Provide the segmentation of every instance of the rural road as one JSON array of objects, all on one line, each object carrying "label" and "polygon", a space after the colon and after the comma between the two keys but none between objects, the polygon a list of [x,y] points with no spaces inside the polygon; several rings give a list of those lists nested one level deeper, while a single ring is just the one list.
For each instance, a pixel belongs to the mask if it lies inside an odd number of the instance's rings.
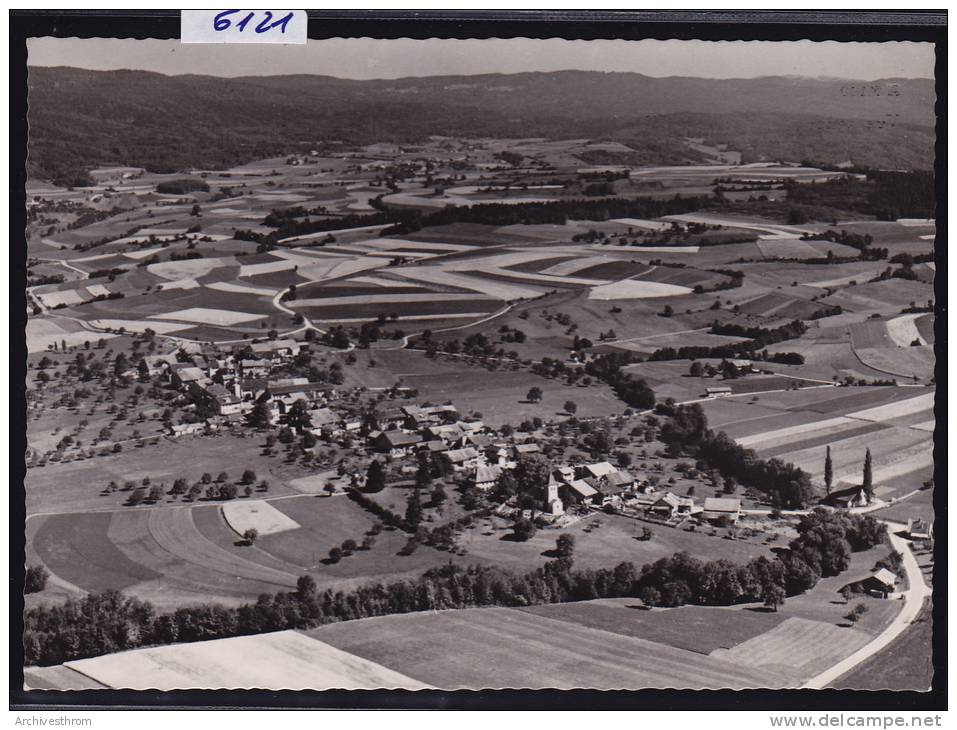
[{"label": "rural road", "polygon": [[903,608],[886,629],[874,639],[863,647],[829,669],[808,680],[801,688],[822,689],[886,647],[906,630],[919,613],[926,598],[931,595],[931,588],[926,585],[919,565],[906,540],[892,532],[906,527],[898,523],[886,522],[892,547],[903,555],[903,566],[907,575],[909,586],[908,590],[902,593],[904,604]]}]

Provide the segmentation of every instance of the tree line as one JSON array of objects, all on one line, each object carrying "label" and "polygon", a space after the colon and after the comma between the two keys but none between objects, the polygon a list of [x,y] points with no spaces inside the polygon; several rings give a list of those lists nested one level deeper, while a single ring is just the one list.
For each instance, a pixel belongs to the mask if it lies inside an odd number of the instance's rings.
[{"label": "tree line", "polygon": [[820,577],[837,575],[848,567],[851,552],[869,548],[884,540],[885,526],[868,516],[818,510],[803,517],[797,527],[799,535],[777,559],[760,557],[740,566],[725,560],[701,561],[683,552],[640,567],[625,561],[611,568],[574,569],[573,545],[559,543],[558,558],[522,574],[500,566],[478,565],[458,566],[450,562],[413,578],[371,583],[347,591],[319,590],[312,576],[299,577],[295,591],[261,595],[255,602],[233,607],[209,603],[160,613],[151,603],[112,590],[55,605],[35,606],[25,613],[24,649],[26,665],[47,665],[150,645],[199,641],[290,629],[307,629],[334,622],[412,612],[492,606],[513,607],[617,597],[637,597],[651,605],[676,606],[686,604],[723,606],[759,600],[775,609],[786,597],[812,588]]},{"label": "tree line", "polygon": [[660,404],[660,409],[672,417],[661,427],[659,436],[673,455],[692,455],[704,461],[723,475],[768,494],[773,505],[780,508],[801,509],[811,503],[814,497],[814,491],[807,473],[790,463],[786,463],[776,458],[766,460],[758,458],[754,451],[741,446],[724,432],[715,433],[708,428],[706,416],[699,403],[673,406]]}]

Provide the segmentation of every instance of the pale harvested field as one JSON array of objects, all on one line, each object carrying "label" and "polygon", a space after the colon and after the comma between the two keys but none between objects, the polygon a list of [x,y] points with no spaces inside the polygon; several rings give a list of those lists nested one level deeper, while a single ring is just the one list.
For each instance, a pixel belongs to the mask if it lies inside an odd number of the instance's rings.
[{"label": "pale harvested field", "polygon": [[509,300],[534,298],[542,294],[544,290],[526,286],[470,276],[463,274],[455,273],[435,267],[418,267],[413,269],[403,270],[396,269],[393,273],[414,281],[454,287],[475,291],[497,299]]},{"label": "pale harvested field", "polygon": [[415,288],[419,285],[411,282],[398,279],[380,277],[376,276],[359,276],[349,279],[350,282],[388,287],[400,287]]},{"label": "pale harvested field", "polygon": [[150,319],[178,320],[182,321],[213,325],[228,326],[262,319],[264,315],[259,315],[233,311],[197,307],[155,315],[150,315]]},{"label": "pale harvested field", "polygon": [[446,293],[435,292],[423,294],[375,294],[320,298],[315,298],[296,300],[287,304],[293,308],[308,307],[315,307],[383,303],[383,304],[439,301],[476,301],[476,295],[469,293]]},{"label": "pale harvested field", "polygon": [[70,331],[62,328],[51,320],[31,318],[27,322],[25,332],[28,352],[41,352],[46,350],[55,343],[59,346],[65,339],[68,346],[82,345],[86,341],[94,341],[102,338],[107,339],[117,336],[109,333],[98,333],[81,330]]},{"label": "pale harvested field", "polygon": [[181,289],[183,290],[199,288],[201,286],[195,278],[183,278],[157,285],[156,289],[159,290],[161,289],[165,291]]},{"label": "pale harvested field", "polygon": [[52,308],[62,304],[69,306],[77,304],[85,300],[76,290],[66,290],[62,291],[36,292],[33,293],[40,299],[45,306]]},{"label": "pale harvested field", "polygon": [[317,690],[338,689],[424,689],[426,685],[382,666],[347,653],[295,631],[284,631],[272,633],[143,649],[69,662],[65,666],[110,687],[136,690],[215,689]]},{"label": "pale harvested field", "polygon": [[[933,376],[935,372],[936,360],[932,347],[922,346],[903,348],[868,348],[855,350],[856,355],[871,368],[904,380],[904,382],[918,382],[925,381]],[[918,380],[912,381],[913,377]]]},{"label": "pale harvested field", "polygon": [[232,501],[223,505],[222,510],[224,518],[231,528],[242,538],[247,529],[255,529],[259,535],[266,535],[300,528],[299,524],[291,518],[273,507],[268,502],[261,500],[252,501]]},{"label": "pale harvested field", "polygon": [[386,251],[404,248],[410,248],[419,249],[427,251],[448,252],[458,252],[470,250],[476,247],[459,244],[455,244],[435,242],[427,242],[398,239],[384,238],[386,239],[375,239],[355,242],[354,245],[360,246],[364,246]]},{"label": "pale harvested field", "polygon": [[[911,449],[924,450],[929,439],[927,433],[906,428],[889,428],[882,430],[835,441],[831,444],[835,481],[861,474],[866,450],[870,447],[874,461],[874,478],[875,484],[879,482],[881,471],[885,466],[905,458]],[[810,473],[815,480],[822,478],[825,453],[824,445],[782,453],[777,456],[783,461],[792,463]]]},{"label": "pale harvested field", "polygon": [[[169,322],[158,322],[139,320],[107,319],[96,319],[89,322],[92,326],[103,329],[116,329],[125,328],[126,331],[133,332],[143,332],[147,329],[151,329],[156,332],[162,334],[177,332],[184,329],[188,329],[191,325]],[[99,333],[95,333],[96,337],[104,336]]]},{"label": "pale harvested field", "polygon": [[[400,318],[402,322],[456,319],[476,319],[489,316],[489,312],[466,312],[462,313],[451,313],[420,315],[404,315]],[[333,324],[344,324],[364,322],[370,321],[370,317],[357,317],[355,318],[322,318],[322,323]]]},{"label": "pale harvested field", "polygon": [[935,419],[926,421],[916,424],[911,425],[910,428],[927,431],[930,432],[934,432],[936,425],[936,420]]},{"label": "pale harvested field", "polygon": [[796,680],[808,679],[848,656],[869,642],[872,638],[868,633],[849,627],[839,627],[822,622],[791,617],[769,631],[727,650],[721,649],[714,651],[710,656],[741,664],[757,671],[769,671],[791,676]]},{"label": "pale harvested field", "polygon": [[[919,471],[934,464],[933,457],[933,444],[927,443],[915,446],[895,454],[896,460],[889,464],[875,468],[872,475],[874,484],[878,485],[896,478]],[[843,474],[837,474],[842,482],[849,484],[862,484],[862,473],[858,470]],[[913,484],[913,489],[920,488],[920,482]]]},{"label": "pale harvested field", "polygon": [[756,671],[743,665],[654,642],[507,608],[480,608],[390,616],[329,625],[310,631],[309,635],[443,689],[480,688],[638,689],[643,688],[733,688],[783,686],[788,681],[770,671]]},{"label": "pale harvested field", "polygon": [[24,686],[29,689],[69,690],[108,689],[107,686],[63,665],[57,666],[25,668],[24,675]]},{"label": "pale harvested field", "polygon": [[629,218],[619,218],[617,219],[611,219],[609,222],[622,224],[623,225],[646,230],[660,231],[669,229],[671,227],[669,222]]},{"label": "pale harvested field", "polygon": [[915,397],[871,408],[855,411],[847,414],[849,418],[882,422],[919,412],[934,407],[935,393],[926,393]]},{"label": "pale harvested field", "polygon": [[739,445],[750,448],[761,448],[766,442],[773,442],[783,439],[789,439],[794,436],[811,432],[831,430],[835,427],[854,422],[849,418],[837,417],[820,421],[811,422],[751,435],[735,439]]},{"label": "pale harvested field", "polygon": [[248,294],[260,296],[267,296],[271,297],[278,293],[280,289],[275,289],[245,285],[228,282],[214,282],[205,286],[210,289],[233,293]]},{"label": "pale harvested field", "polygon": [[111,291],[104,286],[100,284],[86,286],[86,290],[94,297],[99,296],[108,296]]},{"label": "pale harvested field", "polygon": [[255,264],[245,264],[240,266],[239,277],[247,277],[293,269],[297,266],[294,261],[282,259],[277,261]]},{"label": "pale harvested field", "polygon": [[175,281],[180,279],[195,278],[205,275],[217,268],[231,265],[235,263],[233,258],[192,259],[166,262],[148,265],[147,271],[170,281]]},{"label": "pale harvested field", "polygon": [[644,281],[625,280],[594,287],[589,294],[589,299],[606,300],[652,298],[684,295],[691,292],[690,288],[682,286]]},{"label": "pale harvested field", "polygon": [[915,320],[923,315],[919,313],[917,314],[905,314],[887,321],[887,327],[888,333],[895,343],[902,347],[909,347],[914,340],[919,340],[923,346],[927,344],[916,326]]},{"label": "pale harvested field", "polygon": [[124,252],[122,255],[128,258],[135,259],[141,259],[146,258],[154,254],[161,252],[164,248],[160,247],[153,247],[155,248],[138,249],[140,250]]}]

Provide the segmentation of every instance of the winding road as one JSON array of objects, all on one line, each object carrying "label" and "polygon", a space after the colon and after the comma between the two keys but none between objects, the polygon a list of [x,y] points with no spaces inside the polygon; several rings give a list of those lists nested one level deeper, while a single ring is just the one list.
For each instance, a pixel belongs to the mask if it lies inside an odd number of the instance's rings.
[{"label": "winding road", "polygon": [[802,687],[808,689],[820,689],[827,686],[878,652],[885,648],[905,631],[918,615],[925,601],[932,593],[931,588],[925,583],[921,569],[910,547],[909,542],[893,532],[902,530],[906,527],[898,523],[884,522],[888,527],[890,540],[893,547],[903,555],[903,564],[908,580],[908,590],[901,593],[904,606],[884,631],[863,647],[825,671],[807,681]]}]

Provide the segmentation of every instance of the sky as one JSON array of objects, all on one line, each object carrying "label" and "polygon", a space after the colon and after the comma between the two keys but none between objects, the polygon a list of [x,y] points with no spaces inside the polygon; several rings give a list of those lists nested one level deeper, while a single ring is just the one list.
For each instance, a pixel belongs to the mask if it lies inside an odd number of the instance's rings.
[{"label": "sky", "polygon": [[27,40],[29,66],[69,66],[98,70],[131,69],[153,71],[169,75],[202,74],[226,77],[256,75],[315,74],[355,79],[384,79],[418,76],[580,70],[635,72],[655,77],[688,76],[707,78],[750,78],[762,76],[793,75],[868,80],[893,77],[933,78],[934,46],[928,43],[896,42],[874,43],[751,41],[611,40],[517,39],[402,39],[340,38],[308,41],[306,45],[204,45],[182,44],[177,40],[38,38]]}]

